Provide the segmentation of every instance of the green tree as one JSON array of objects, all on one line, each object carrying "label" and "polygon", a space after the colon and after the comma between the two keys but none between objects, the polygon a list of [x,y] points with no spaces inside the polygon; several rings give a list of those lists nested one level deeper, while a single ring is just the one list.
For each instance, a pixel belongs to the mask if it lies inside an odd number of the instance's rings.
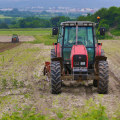
[{"label": "green tree", "polygon": [[7,24],[5,23],[1,23],[0,26],[1,29],[8,29],[9,28]]},{"label": "green tree", "polygon": [[25,28],[26,27],[26,23],[24,19],[22,20],[21,21],[20,19],[19,24],[21,28]]},{"label": "green tree", "polygon": [[58,17],[54,17],[50,19],[50,20],[52,27],[56,27],[59,26],[60,23],[66,21],[70,20],[70,18],[69,17],[61,16],[56,16]]}]

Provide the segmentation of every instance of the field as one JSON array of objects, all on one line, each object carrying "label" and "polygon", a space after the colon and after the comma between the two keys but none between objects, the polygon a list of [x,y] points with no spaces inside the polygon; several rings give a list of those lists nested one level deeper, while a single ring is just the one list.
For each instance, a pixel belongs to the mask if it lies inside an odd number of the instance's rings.
[{"label": "field", "polygon": [[40,29],[42,28],[38,29],[33,29],[34,28],[30,29],[1,29],[0,32],[0,42],[10,42],[13,34],[15,34],[19,35],[20,41],[23,42],[27,42],[29,41],[31,43],[44,43],[46,45],[51,45],[55,42],[56,42],[57,37],[52,36],[52,30],[51,28],[43,29],[44,28]]},{"label": "field", "polygon": [[[10,43],[0,43],[0,50],[2,50],[0,54],[0,119],[3,115],[3,120],[6,118],[10,120],[16,120],[21,113],[23,115],[18,119],[22,120],[23,118],[32,120],[32,118],[39,120],[53,120],[60,119],[64,120],[70,118],[73,120],[93,120],[99,118],[99,120],[108,120],[108,118],[112,120],[119,120],[120,118],[120,73],[120,44],[120,40],[101,40],[104,49],[108,58],[110,72],[109,85],[109,94],[105,95],[98,95],[97,89],[92,86],[92,81],[89,82],[88,86],[83,83],[78,86],[74,85],[71,86],[69,85],[62,88],[62,94],[58,95],[52,95],[50,92],[50,82],[43,75],[44,62],[50,60],[50,49],[54,47],[50,45],[55,41],[55,37],[52,38],[50,29],[42,29],[44,30],[39,29],[38,31],[28,30],[22,32],[22,30],[14,31],[16,33],[20,35],[26,36],[36,36],[37,39],[31,42],[21,43],[14,46]],[[0,31],[0,35],[8,35],[8,31]],[[3,49],[5,45],[10,44],[11,48],[7,47]],[[5,112],[11,115],[4,115]],[[13,35],[12,34],[11,29],[9,35]],[[35,118],[39,116],[39,119]],[[32,115],[35,113],[36,116]]]},{"label": "field", "polygon": [[120,30],[118,29],[112,29],[111,31],[111,35],[112,34],[116,36],[120,36]]},{"label": "field", "polygon": [[3,16],[5,15],[0,15],[0,19],[6,19],[11,18],[13,17]]}]

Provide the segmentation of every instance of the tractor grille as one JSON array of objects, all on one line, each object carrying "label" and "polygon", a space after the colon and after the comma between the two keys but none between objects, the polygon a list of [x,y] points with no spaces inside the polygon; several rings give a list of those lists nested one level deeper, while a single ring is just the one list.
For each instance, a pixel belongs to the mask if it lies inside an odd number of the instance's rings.
[{"label": "tractor grille", "polygon": [[86,67],[86,55],[74,55],[73,58],[73,66],[76,67]]}]

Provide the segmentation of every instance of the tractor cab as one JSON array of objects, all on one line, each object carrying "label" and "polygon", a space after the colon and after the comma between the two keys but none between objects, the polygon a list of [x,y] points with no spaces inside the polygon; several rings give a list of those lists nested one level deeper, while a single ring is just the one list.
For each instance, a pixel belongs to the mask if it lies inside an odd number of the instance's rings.
[{"label": "tractor cab", "polygon": [[[95,34],[95,23],[87,21],[82,22],[82,21],[75,22],[73,21],[71,22],[65,22],[61,23],[61,27],[59,32],[58,43],[58,45],[59,43],[61,47],[62,46],[61,52],[64,54],[60,55],[63,57],[65,66],[69,67],[70,70],[72,68],[70,67],[74,67],[70,65],[72,64],[71,61],[71,52],[73,48],[73,52],[74,51],[73,47],[74,45],[74,48],[78,48],[79,51],[79,48],[75,46],[79,45],[84,46],[87,51],[87,56],[85,57],[88,57],[88,61],[88,65],[89,69],[92,69],[94,61],[95,55],[95,44],[97,44],[97,42]],[[81,63],[76,63],[74,64],[78,64],[82,65],[87,64],[87,63],[83,62]],[[63,38],[62,40],[60,36],[64,33]],[[76,59],[78,59],[77,56]],[[82,54],[81,55],[82,57]]]}]

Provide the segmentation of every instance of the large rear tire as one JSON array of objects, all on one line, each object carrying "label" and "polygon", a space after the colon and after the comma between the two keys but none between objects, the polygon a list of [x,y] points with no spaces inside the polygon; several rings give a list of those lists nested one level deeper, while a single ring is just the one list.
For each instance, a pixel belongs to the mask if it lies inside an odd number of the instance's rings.
[{"label": "large rear tire", "polygon": [[55,49],[51,49],[51,59],[56,58]]},{"label": "large rear tire", "polygon": [[99,74],[98,87],[98,93],[101,94],[107,94],[108,93],[108,89],[109,77],[109,71],[108,62],[106,61],[99,61],[98,67],[99,69]]},{"label": "large rear tire", "polygon": [[61,93],[61,88],[62,84],[61,77],[61,69],[60,62],[58,61],[52,61],[51,64],[51,93],[53,94],[57,94]]},{"label": "large rear tire", "polygon": [[105,56],[105,53],[103,49],[101,51],[101,56]]}]

